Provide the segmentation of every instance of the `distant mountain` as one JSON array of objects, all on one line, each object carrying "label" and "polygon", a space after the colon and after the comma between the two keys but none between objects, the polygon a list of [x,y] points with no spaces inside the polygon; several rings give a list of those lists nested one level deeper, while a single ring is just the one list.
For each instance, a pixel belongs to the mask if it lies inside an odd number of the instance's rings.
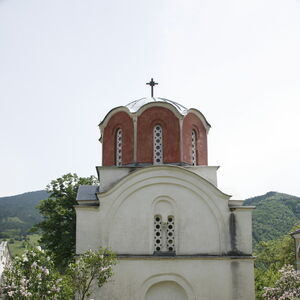
[{"label": "distant mountain", "polygon": [[0,197],[0,238],[18,237],[26,234],[31,227],[35,224],[41,221],[41,217],[36,207],[41,200],[48,198],[48,193],[43,190],[40,191],[30,192],[14,196],[6,197]]},{"label": "distant mountain", "polygon": [[264,195],[251,198],[245,200],[244,205],[252,205],[257,207],[253,212],[253,243],[255,244],[260,241],[272,240],[281,236],[288,233],[296,222],[300,220],[300,197],[293,196],[286,194],[274,192],[269,192]]}]

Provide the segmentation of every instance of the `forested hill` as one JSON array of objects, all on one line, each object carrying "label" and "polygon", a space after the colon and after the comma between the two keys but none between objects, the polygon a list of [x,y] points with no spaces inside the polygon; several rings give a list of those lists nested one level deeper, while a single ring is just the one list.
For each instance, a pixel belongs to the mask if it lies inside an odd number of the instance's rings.
[{"label": "forested hill", "polygon": [[[254,244],[262,240],[272,240],[288,233],[296,222],[300,220],[300,198],[286,194],[274,192],[268,192],[267,194],[251,198],[245,200],[244,205],[253,205],[257,207],[253,212],[253,240]],[[47,192],[42,190],[9,197],[0,197],[0,238],[15,238],[26,234],[30,228],[42,219],[36,207],[41,200],[48,198]]]},{"label": "forested hill", "polygon": [[8,197],[0,197],[0,238],[5,238],[16,237],[20,236],[25,235],[32,226],[41,220],[41,217],[36,207],[41,200],[48,198],[48,193],[42,190],[40,191],[30,192],[14,196]]},{"label": "forested hill", "polygon": [[245,200],[244,205],[252,205],[257,207],[253,212],[253,240],[254,244],[260,241],[264,240],[264,241],[273,239],[278,238],[283,235],[289,233],[289,232],[296,222],[300,220],[300,197],[293,196],[286,194],[274,192],[269,192],[264,195],[251,198]]}]

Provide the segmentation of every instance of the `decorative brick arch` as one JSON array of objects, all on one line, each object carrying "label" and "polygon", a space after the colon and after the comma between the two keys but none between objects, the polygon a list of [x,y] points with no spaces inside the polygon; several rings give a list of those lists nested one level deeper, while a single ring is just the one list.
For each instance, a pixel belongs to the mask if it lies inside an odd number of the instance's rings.
[{"label": "decorative brick arch", "polygon": [[150,107],[143,112],[138,118],[137,125],[137,161],[140,163],[153,163],[153,127],[156,125],[160,125],[163,130],[163,163],[176,163],[180,162],[180,129],[179,120],[172,111],[166,108],[162,107]]},{"label": "decorative brick arch", "polygon": [[205,128],[202,122],[198,116],[193,113],[188,113],[185,117],[183,121],[182,135],[183,139],[183,162],[190,164],[192,164],[191,149],[192,145],[191,138],[193,129],[195,130],[197,139],[196,150],[197,148],[197,165],[208,165],[207,152],[207,133]]},{"label": "decorative brick arch", "polygon": [[116,165],[115,151],[116,149],[116,133],[118,129],[122,129],[122,165],[133,163],[133,147],[134,143],[133,139],[134,135],[134,129],[133,122],[131,118],[128,113],[122,111],[116,113],[112,115],[103,131],[102,164],[104,166],[109,166]]}]

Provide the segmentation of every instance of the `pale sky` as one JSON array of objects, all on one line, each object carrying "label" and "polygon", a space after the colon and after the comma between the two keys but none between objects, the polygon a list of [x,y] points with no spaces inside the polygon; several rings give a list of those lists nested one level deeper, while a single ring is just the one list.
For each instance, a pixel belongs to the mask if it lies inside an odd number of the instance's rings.
[{"label": "pale sky", "polygon": [[155,90],[155,96],[167,98],[200,110],[212,126],[208,137],[209,145],[209,165],[221,165],[218,174],[219,188],[238,200],[272,191],[282,192],[300,196],[300,127],[299,123],[300,103],[300,0],[226,0],[151,0],[116,0],[0,0],[0,134],[1,138],[0,157],[0,196],[6,196],[42,189],[53,179],[70,172],[75,172],[81,176],[96,175],[95,166],[101,164],[101,156],[98,124],[110,109],[150,95],[149,87],[145,84],[152,77],[160,83]]}]

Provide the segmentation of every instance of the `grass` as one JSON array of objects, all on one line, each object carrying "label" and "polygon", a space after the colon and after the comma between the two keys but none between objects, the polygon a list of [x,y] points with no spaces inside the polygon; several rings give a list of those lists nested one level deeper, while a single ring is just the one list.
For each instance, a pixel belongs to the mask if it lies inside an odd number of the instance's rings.
[{"label": "grass", "polygon": [[24,252],[26,243],[27,242],[32,245],[37,245],[39,240],[40,236],[39,234],[26,235],[27,241],[23,240],[20,241],[12,238],[5,240],[8,240],[8,243],[11,255],[14,257],[18,255],[20,255]]},{"label": "grass", "polygon": [[7,217],[4,221],[8,222],[19,223],[23,223],[24,225],[24,222],[18,217]]}]

